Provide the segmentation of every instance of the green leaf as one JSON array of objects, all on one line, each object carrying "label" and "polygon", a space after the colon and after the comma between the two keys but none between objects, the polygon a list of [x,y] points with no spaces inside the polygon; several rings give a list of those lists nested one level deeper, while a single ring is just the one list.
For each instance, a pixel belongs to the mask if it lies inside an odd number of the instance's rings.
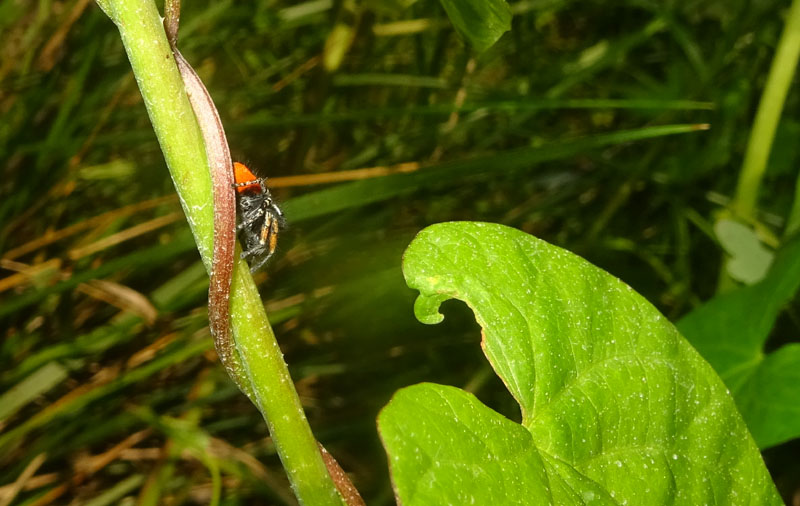
[{"label": "green leaf", "polygon": [[438,304],[451,297],[465,301],[483,329],[482,346],[487,358],[522,408],[522,425],[511,422],[455,388],[423,384],[400,390],[379,416],[379,429],[389,457],[395,489],[401,504],[782,504],[754,442],[720,378],[657,310],[625,284],[575,255],[516,230],[504,226],[478,223],[448,223],[431,226],[417,236],[405,253],[404,270],[408,286],[421,291],[414,310],[422,322],[439,322]]},{"label": "green leaf", "polygon": [[0,422],[4,422],[8,417],[15,413],[21,408],[57,385],[61,384],[68,375],[68,370],[57,362],[53,361],[46,364],[0,396]]},{"label": "green leaf", "polygon": [[746,284],[753,284],[763,279],[768,271],[774,256],[772,252],[763,246],[759,238],[753,229],[736,221],[728,219],[721,219],[714,226],[715,233],[722,246],[731,257],[726,263],[726,269],[731,277]]},{"label": "green leaf", "polygon": [[[396,445],[392,457],[392,470],[395,483],[415,484],[413,498],[400,495],[403,504],[470,504],[470,499],[478,497],[503,497],[503,504],[525,504],[529,497],[544,497],[547,493],[543,463],[528,430],[486,407],[472,395],[456,388],[432,384],[422,384],[399,391],[381,414],[381,432],[383,436],[416,433],[418,438],[391,438]],[[440,458],[434,459],[441,449],[448,450]],[[432,468],[436,473],[436,479],[429,479]],[[440,480],[444,480],[451,485],[443,488]]]},{"label": "green leaf", "polygon": [[493,45],[502,35],[511,28],[511,12],[509,6],[505,0],[441,0],[442,5],[459,34],[481,53]]},{"label": "green leaf", "polygon": [[789,344],[768,355],[764,351],[764,345],[771,332],[780,310],[796,293],[800,284],[800,239],[796,239],[784,247],[779,253],[771,270],[760,283],[717,296],[682,319],[678,324],[678,328],[715,369],[730,389],[745,420],[759,447],[766,448],[800,436],[800,368],[800,344]]}]

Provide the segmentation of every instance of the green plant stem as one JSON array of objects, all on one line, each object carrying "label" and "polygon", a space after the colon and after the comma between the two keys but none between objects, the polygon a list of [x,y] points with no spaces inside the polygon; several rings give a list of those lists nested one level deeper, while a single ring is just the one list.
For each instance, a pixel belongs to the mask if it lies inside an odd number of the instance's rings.
[{"label": "green plant stem", "polygon": [[[202,138],[162,26],[161,18],[152,0],[100,0],[99,4],[118,27],[149,115],[205,266],[209,271],[213,238],[213,214],[211,182]],[[303,505],[343,504],[325,466],[266,315],[257,289],[246,265],[237,255],[232,285],[231,308],[232,325],[237,347],[254,390],[256,403],[263,415],[296,495]]]},{"label": "green plant stem", "polygon": [[[733,205],[736,215],[748,222],[754,219],[759,189],[766,167],[777,127],[786,97],[797,66],[800,53],[800,0],[794,0],[788,14],[787,20],[772,64],[750,136],[744,161],[741,170]],[[795,203],[790,218],[790,223],[797,227],[800,211],[796,193]]]}]

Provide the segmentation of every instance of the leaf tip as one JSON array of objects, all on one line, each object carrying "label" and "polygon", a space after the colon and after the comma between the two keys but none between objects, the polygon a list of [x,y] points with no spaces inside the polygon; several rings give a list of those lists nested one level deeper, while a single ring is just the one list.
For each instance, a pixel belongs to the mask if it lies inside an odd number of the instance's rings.
[{"label": "leaf tip", "polygon": [[414,306],[415,317],[422,323],[429,325],[437,324],[444,320],[444,316],[439,312],[439,308],[442,302],[448,298],[446,295],[437,294],[431,295],[420,294],[416,300]]}]

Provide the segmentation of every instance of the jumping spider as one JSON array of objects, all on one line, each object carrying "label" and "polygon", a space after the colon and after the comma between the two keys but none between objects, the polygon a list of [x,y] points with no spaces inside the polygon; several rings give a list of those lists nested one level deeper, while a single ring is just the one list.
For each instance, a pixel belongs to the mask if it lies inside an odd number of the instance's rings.
[{"label": "jumping spider", "polygon": [[234,187],[236,191],[239,220],[237,231],[241,232],[244,243],[241,257],[249,261],[251,266],[251,272],[255,272],[263,267],[275,251],[279,232],[285,223],[281,210],[273,200],[270,192],[265,183],[265,179],[257,177],[243,164],[234,161]]}]

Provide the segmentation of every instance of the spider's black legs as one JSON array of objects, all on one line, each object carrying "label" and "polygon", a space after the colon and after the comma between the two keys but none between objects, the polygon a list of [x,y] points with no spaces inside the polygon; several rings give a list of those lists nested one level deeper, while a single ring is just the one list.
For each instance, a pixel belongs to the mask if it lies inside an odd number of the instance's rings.
[{"label": "spider's black legs", "polygon": [[275,251],[279,232],[283,222],[283,214],[280,209],[275,203],[269,190],[265,185],[265,180],[261,178],[255,178],[250,172],[238,167],[241,174],[237,174],[237,182],[232,185],[236,189],[239,220],[237,228],[243,243],[243,250],[241,258],[251,261],[251,271],[254,272],[263,267]]}]

